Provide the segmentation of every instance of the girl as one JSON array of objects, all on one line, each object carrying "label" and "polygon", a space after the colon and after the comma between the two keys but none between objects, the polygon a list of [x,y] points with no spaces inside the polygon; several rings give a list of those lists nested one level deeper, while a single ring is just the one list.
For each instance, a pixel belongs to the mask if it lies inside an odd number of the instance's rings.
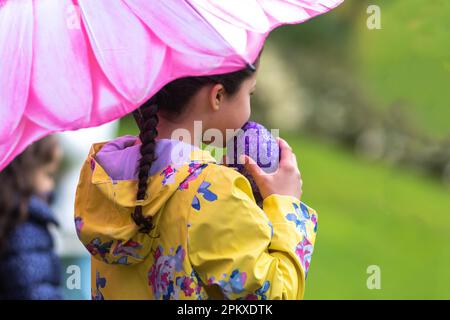
[{"label": "girl", "polygon": [[54,176],[58,169],[62,156],[62,151],[55,137],[48,137],[34,143],[29,147],[0,173],[0,299],[61,299],[60,282],[60,261],[53,251],[53,241],[47,225],[57,225],[54,215],[48,206],[49,196],[52,192],[54,187]]},{"label": "girl", "polygon": [[316,233],[317,217],[316,212],[301,202],[301,180],[295,157],[289,145],[282,139],[278,140],[281,151],[280,167],[275,174],[266,174],[248,157],[244,157],[246,167],[253,175],[264,199],[262,210],[255,202],[249,181],[237,171],[217,163],[210,153],[196,146],[199,141],[181,141],[172,138],[174,131],[182,129],[194,137],[194,121],[201,121],[203,131],[214,128],[225,134],[226,129],[239,129],[250,117],[250,96],[255,90],[259,56],[254,64],[236,72],[220,75],[182,78],[169,83],[140,108],[135,115],[140,129],[140,137],[126,136],[107,143],[94,144],[81,172],[76,199],[75,221],[79,237],[92,256],[92,299],[301,299],[304,294],[305,282]]}]

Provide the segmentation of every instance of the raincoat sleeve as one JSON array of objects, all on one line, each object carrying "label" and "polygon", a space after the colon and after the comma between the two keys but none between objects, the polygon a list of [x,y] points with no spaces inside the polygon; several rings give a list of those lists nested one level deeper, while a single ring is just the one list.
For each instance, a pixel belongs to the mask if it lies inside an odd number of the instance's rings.
[{"label": "raincoat sleeve", "polygon": [[294,197],[274,194],[264,199],[262,209],[256,205],[249,181],[241,174],[229,168],[217,165],[208,171],[193,200],[188,235],[188,243],[189,257],[194,270],[204,285],[219,288],[225,299],[256,299],[260,300],[291,299],[303,299],[305,282],[314,245],[317,228],[317,216],[316,212]]}]

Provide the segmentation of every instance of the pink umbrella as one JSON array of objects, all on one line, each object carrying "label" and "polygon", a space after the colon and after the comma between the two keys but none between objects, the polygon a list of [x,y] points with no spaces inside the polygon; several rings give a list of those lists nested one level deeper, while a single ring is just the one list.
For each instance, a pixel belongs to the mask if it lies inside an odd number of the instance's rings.
[{"label": "pink umbrella", "polygon": [[330,10],[340,4],[343,0],[161,0],[0,0],[0,171],[32,142],[54,132],[97,126],[119,118],[132,111],[169,82],[179,77],[207,75],[237,71],[256,58],[271,30],[283,24],[297,24]]}]

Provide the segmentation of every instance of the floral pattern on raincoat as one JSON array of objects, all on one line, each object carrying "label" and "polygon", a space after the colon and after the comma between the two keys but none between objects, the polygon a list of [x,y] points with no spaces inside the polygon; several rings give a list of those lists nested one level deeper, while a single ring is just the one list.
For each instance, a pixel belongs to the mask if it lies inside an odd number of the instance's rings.
[{"label": "floral pattern on raincoat", "polygon": [[[98,299],[230,299],[243,300],[302,299],[305,291],[305,282],[311,263],[317,229],[317,212],[293,196],[273,194],[264,199],[262,209],[256,204],[249,181],[234,169],[218,164],[209,152],[181,142],[168,139],[158,139],[156,153],[160,155],[151,167],[148,189],[148,197],[142,202],[144,215],[151,216],[156,227],[148,234],[140,233],[131,217],[135,204],[137,182],[136,177],[139,154],[139,145],[135,137],[126,136],[107,144],[101,143],[93,146],[82,170],[77,190],[75,210],[75,223],[78,236],[91,255],[92,297]],[[168,155],[175,148],[184,150],[175,164]]]}]

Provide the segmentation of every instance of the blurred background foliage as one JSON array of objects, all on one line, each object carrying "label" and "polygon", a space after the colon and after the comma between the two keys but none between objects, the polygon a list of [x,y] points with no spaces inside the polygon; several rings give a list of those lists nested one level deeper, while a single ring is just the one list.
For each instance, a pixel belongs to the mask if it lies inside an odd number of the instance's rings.
[{"label": "blurred background foliage", "polygon": [[[450,298],[450,117],[450,0],[346,0],[342,6],[330,13],[299,26],[282,26],[269,35],[262,58],[256,94],[253,101],[252,119],[261,122],[270,128],[280,128],[280,135],[285,137],[296,152],[304,182],[304,201],[319,212],[319,233],[307,284],[306,299],[353,299]],[[366,284],[370,264],[381,268],[381,290],[369,290]],[[370,30],[367,26],[369,5],[378,5],[381,10],[381,29]],[[120,134],[137,133],[131,117],[121,120]]]}]

